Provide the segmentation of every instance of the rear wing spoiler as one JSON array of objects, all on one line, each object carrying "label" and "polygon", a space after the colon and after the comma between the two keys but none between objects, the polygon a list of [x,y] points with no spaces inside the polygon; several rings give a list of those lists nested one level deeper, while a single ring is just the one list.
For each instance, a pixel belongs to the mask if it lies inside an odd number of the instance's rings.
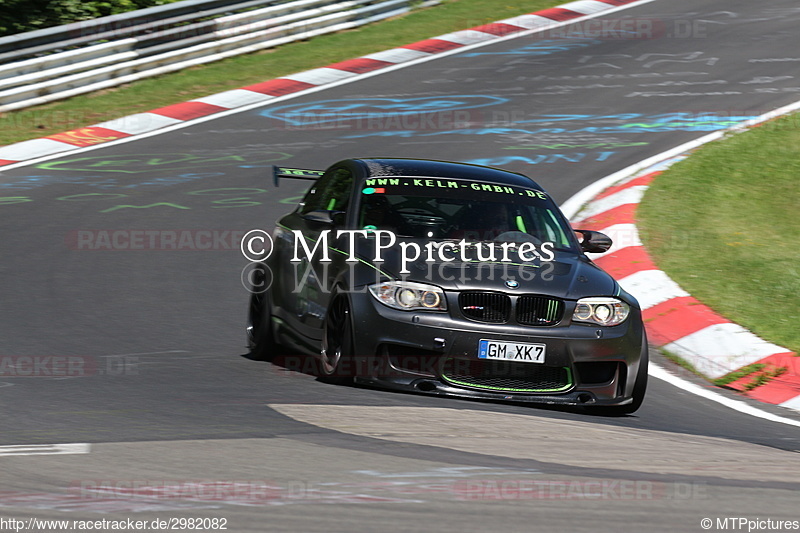
[{"label": "rear wing spoiler", "polygon": [[273,176],[274,184],[277,188],[280,178],[286,178],[306,180],[310,180],[314,181],[320,178],[324,172],[323,170],[316,170],[300,169],[284,167],[273,166]]}]

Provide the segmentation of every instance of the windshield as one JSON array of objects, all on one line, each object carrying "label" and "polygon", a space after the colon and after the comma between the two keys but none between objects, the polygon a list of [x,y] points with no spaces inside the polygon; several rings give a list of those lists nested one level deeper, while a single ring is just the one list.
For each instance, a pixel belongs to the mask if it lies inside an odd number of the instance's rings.
[{"label": "windshield", "polygon": [[513,242],[532,242],[536,244],[552,242],[555,249],[576,251],[576,241],[571,229],[566,223],[552,200],[542,191],[515,186],[491,184],[473,181],[439,178],[394,177],[369,179],[362,190],[357,222],[358,229],[391,230],[399,236],[439,240]]}]

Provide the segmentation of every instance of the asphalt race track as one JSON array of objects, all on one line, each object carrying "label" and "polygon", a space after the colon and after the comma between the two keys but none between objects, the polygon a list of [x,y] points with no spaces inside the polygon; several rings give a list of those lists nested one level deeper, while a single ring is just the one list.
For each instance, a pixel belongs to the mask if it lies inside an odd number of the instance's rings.
[{"label": "asphalt race track", "polygon": [[[434,398],[322,383],[304,372],[303,358],[286,358],[281,366],[245,358],[244,327],[248,295],[239,278],[245,265],[236,236],[254,228],[269,229],[305,189],[304,183],[270,183],[271,164],[320,169],[344,157],[399,156],[476,162],[524,172],[539,181],[561,202],[603,176],[690,140],[800,99],[800,8],[794,0],[657,0],[600,19],[631,19],[639,34],[608,30],[597,34],[523,36],[146,138],[57,157],[44,162],[1,172],[0,354],[7,363],[29,355],[42,364],[31,376],[0,377],[0,517],[96,520],[189,517],[225,518],[230,531],[702,531],[702,518],[800,520],[800,427],[749,417],[652,378],[645,404],[633,417],[609,418],[536,407]],[[89,447],[24,449],[11,446],[89,442]],[[791,411],[762,405],[764,410],[799,420]]]}]

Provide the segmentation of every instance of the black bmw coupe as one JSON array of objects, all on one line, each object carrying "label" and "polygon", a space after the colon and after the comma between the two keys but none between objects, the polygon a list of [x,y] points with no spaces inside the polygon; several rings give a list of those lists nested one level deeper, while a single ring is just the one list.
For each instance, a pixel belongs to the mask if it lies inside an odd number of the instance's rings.
[{"label": "black bmw coupe", "polygon": [[638,302],[585,254],[608,251],[612,241],[601,233],[573,228],[543,188],[525,175],[498,169],[458,163],[409,159],[346,159],[322,171],[275,167],[275,179],[306,178],[314,181],[298,207],[278,221],[270,242],[248,247],[259,252],[250,275],[251,291],[246,338],[253,357],[266,360],[288,351],[312,355],[321,380],[348,381],[427,394],[583,406],[586,410],[614,414],[632,413],[642,404],[647,384],[648,348]]}]

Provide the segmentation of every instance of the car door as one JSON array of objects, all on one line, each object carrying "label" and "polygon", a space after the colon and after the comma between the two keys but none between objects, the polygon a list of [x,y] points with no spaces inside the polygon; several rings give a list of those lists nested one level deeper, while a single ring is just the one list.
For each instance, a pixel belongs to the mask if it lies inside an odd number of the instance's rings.
[{"label": "car door", "polygon": [[[322,336],[322,326],[332,287],[332,281],[344,263],[342,255],[334,251],[336,230],[344,228],[348,208],[352,194],[354,178],[352,170],[344,166],[329,168],[312,186],[295,212],[282,219],[277,232],[279,237],[276,241],[277,283],[274,289],[276,303],[283,311],[280,316],[296,331],[308,339],[320,340]],[[326,230],[330,232],[327,237],[327,248],[323,234]],[[331,261],[323,261],[327,254]]]}]

